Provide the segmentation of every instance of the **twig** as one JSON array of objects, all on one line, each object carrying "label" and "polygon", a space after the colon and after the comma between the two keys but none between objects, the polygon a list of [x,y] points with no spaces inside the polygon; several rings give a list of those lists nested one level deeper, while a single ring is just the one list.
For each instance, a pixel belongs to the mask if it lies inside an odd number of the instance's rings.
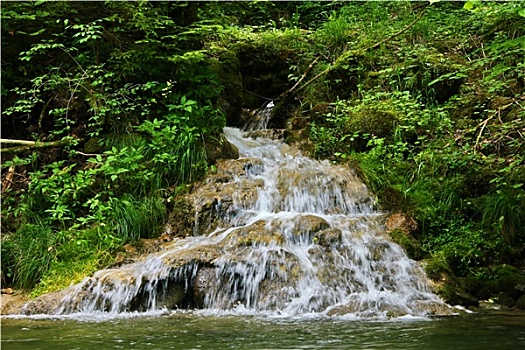
[{"label": "twig", "polygon": [[54,98],[56,96],[52,96],[44,105],[39,117],[38,124],[38,129],[41,130],[42,128],[42,122],[46,112],[50,104]]},{"label": "twig", "polygon": [[375,44],[364,50],[366,51],[377,48],[378,47],[382,44],[386,42],[403,33],[412,27],[422,18],[426,11],[428,7],[427,5],[422,11],[418,17],[411,23],[408,26],[394,34]]},{"label": "twig", "polygon": [[308,73],[312,70],[314,66],[317,62],[319,60],[320,56],[318,56],[315,60],[310,63],[302,76],[291,89],[289,89],[287,93],[291,93],[306,77]]},{"label": "twig", "polygon": [[274,99],[268,98],[263,96],[248,90],[244,89],[243,90],[243,91],[253,95],[269,101],[271,101]]},{"label": "twig", "polygon": [[332,67],[330,66],[328,66],[325,70],[321,72],[311,79],[298,89],[297,90],[297,91],[301,90],[311,83],[312,82],[317,79],[321,76],[329,72]]},{"label": "twig", "polygon": [[97,154],[85,153],[78,151],[73,151],[77,154],[79,154],[83,156],[107,156],[107,154]]},{"label": "twig", "polygon": [[[384,43],[403,33],[412,27],[422,18],[425,13],[428,6],[426,6],[416,19],[403,29],[390,36],[371,46],[360,51],[363,53],[370,50],[378,47]],[[328,73],[332,68],[334,66],[328,66],[327,68],[305,83],[305,84],[296,90],[299,91],[303,89],[308,85],[323,75]],[[344,56],[344,52],[336,61],[337,62],[340,58]]]},{"label": "twig", "polygon": [[492,119],[497,115],[499,116],[501,112],[502,111],[508,108],[514,104],[514,101],[500,108],[489,117],[477,125],[476,128],[480,126],[482,126],[475,143],[474,148],[475,149],[479,148],[478,147],[479,141],[488,122]]},{"label": "twig", "polygon": [[15,166],[12,166],[8,168],[7,174],[3,182],[2,183],[1,193],[2,193],[6,190],[9,189],[13,182],[12,180],[14,175],[15,170]]}]

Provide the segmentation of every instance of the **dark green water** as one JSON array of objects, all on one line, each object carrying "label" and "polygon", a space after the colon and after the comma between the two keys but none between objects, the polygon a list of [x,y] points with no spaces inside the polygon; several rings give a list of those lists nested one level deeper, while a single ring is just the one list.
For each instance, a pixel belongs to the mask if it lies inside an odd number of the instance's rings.
[{"label": "dark green water", "polygon": [[112,349],[424,349],[525,349],[525,313],[511,312],[504,314],[476,315],[459,316],[427,320],[364,321],[327,319],[308,320],[304,319],[267,319],[250,316],[224,316],[220,317],[184,314],[156,317],[122,318],[105,321],[89,321],[58,319],[2,319],[2,329],[1,340],[2,350],[36,349],[93,349],[97,350]]}]

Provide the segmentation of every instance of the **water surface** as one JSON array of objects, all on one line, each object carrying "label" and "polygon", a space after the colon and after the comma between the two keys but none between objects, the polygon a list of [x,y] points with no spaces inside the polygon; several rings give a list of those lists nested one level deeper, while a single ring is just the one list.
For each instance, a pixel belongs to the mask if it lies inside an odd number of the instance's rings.
[{"label": "water surface", "polygon": [[511,312],[506,314],[470,315],[428,319],[418,318],[404,318],[386,321],[369,321],[345,319],[305,317],[284,319],[226,315],[221,316],[203,315],[191,313],[177,313],[158,317],[124,317],[110,320],[78,319],[40,319],[36,318],[2,319],[2,349],[8,350],[31,349],[94,349],[98,350],[113,349],[425,349],[525,349],[525,312]]}]

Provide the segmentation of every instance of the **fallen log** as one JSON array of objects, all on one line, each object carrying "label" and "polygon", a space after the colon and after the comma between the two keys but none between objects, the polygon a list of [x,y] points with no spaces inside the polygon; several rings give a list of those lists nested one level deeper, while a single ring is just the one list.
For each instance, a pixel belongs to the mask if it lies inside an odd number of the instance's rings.
[{"label": "fallen log", "polygon": [[[71,137],[60,140],[48,142],[31,141],[23,140],[4,139],[0,139],[0,143],[2,146],[0,150],[0,154],[18,153],[29,150],[45,148],[59,147],[63,147],[72,143],[75,139]],[[4,145],[18,145],[20,146],[9,147],[5,148]]]}]

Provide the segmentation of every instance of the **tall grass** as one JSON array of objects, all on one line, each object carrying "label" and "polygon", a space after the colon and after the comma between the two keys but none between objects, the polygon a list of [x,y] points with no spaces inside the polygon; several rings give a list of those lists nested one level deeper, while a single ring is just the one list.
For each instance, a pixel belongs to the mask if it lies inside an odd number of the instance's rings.
[{"label": "tall grass", "polygon": [[111,202],[112,210],[112,214],[107,226],[114,229],[118,238],[127,241],[142,238],[154,237],[158,230],[159,226],[163,223],[165,215],[166,209],[162,199],[158,196],[154,195],[137,199],[129,196]]},{"label": "tall grass", "polygon": [[516,244],[521,241],[525,241],[525,194],[523,190],[510,188],[504,188],[491,195],[487,195],[484,199],[482,210],[483,211],[482,224],[487,228],[494,229],[502,234],[509,243]]},{"label": "tall grass", "polygon": [[319,32],[320,41],[324,43],[330,51],[334,54],[339,54],[345,50],[347,41],[349,41],[349,31],[351,28],[351,26],[344,17],[340,16],[334,16],[334,15],[330,17],[329,21],[325,22]]},{"label": "tall grass", "polygon": [[33,287],[48,270],[56,255],[55,235],[51,228],[42,224],[25,224],[10,238],[9,251],[3,251],[2,255],[6,253],[11,257],[12,267],[13,281],[16,287],[24,289],[29,289]]}]

